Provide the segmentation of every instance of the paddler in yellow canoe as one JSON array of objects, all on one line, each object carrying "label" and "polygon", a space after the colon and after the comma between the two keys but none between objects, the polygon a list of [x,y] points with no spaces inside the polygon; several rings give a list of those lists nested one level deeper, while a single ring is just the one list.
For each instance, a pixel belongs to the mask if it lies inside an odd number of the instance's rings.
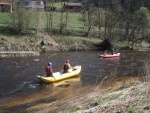
[{"label": "paddler in yellow canoe", "polygon": [[63,73],[67,73],[69,69],[71,69],[72,68],[70,64],[70,61],[68,60],[67,59],[63,67]]}]

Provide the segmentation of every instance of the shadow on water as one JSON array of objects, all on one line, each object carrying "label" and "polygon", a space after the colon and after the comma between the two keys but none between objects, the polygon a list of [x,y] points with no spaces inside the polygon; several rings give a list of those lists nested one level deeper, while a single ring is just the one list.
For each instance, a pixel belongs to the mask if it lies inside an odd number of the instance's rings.
[{"label": "shadow on water", "polygon": [[53,86],[56,87],[67,87],[73,85],[74,85],[80,82],[81,80],[79,76],[75,76],[77,77],[73,77],[66,79],[65,80],[52,83]]},{"label": "shadow on water", "polygon": [[[2,107],[3,112],[6,113],[11,110],[11,112],[15,112],[14,113],[19,111],[24,110],[31,107],[32,106],[44,104],[49,104],[54,102],[54,103],[58,101],[60,99],[64,97],[65,97],[66,94],[69,94],[70,96],[70,90],[72,93],[72,87],[69,86],[72,86],[79,85],[81,81],[79,80],[81,80],[79,76],[74,76],[76,77],[73,77],[66,79],[65,80],[53,83],[45,83],[41,81],[36,81],[32,82],[32,87],[33,87],[38,84],[39,85],[44,87],[46,87],[41,90],[36,92],[35,92],[19,97],[9,100],[3,103],[0,107],[1,109]],[[64,88],[65,90],[67,92],[64,92]],[[71,87],[71,91],[70,89]]]},{"label": "shadow on water", "polygon": [[65,87],[73,85],[81,81],[81,80],[80,76],[76,76],[72,77],[62,80],[55,82],[51,83],[47,83],[39,79],[35,84],[39,84],[41,86],[50,85],[48,86],[57,87]]}]

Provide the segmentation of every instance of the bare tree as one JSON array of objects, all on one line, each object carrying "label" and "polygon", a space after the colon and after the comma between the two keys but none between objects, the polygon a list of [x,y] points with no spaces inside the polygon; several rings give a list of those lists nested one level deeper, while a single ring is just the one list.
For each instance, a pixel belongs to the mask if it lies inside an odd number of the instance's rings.
[{"label": "bare tree", "polygon": [[45,10],[46,8],[46,13],[47,27],[47,31],[48,33],[52,33],[53,25],[53,19],[54,5],[54,0],[46,0],[45,4],[46,6]]},{"label": "bare tree", "polygon": [[129,33],[131,43],[131,47],[133,50],[134,43],[140,42],[138,43],[142,42],[142,40],[147,38],[149,36],[150,32],[146,30],[148,29],[145,29],[149,27],[149,17],[150,17],[148,9],[144,7],[142,7],[137,11],[135,12],[133,17],[132,24],[131,23],[132,27],[130,29],[130,35]]},{"label": "bare tree", "polygon": [[38,34],[38,29],[39,25],[40,17],[39,9],[36,9],[35,13],[36,23],[36,34]]},{"label": "bare tree", "polygon": [[19,2],[18,1],[16,5],[16,2],[13,6],[13,11],[12,16],[13,26],[17,31],[19,33],[27,33],[27,32],[29,28],[30,21],[31,13],[30,11],[25,10],[23,6],[24,6],[24,2],[21,0]]},{"label": "bare tree", "polygon": [[85,32],[85,36],[88,36],[89,38],[89,34],[91,30],[91,29],[94,25],[96,19],[95,16],[96,12],[95,14],[96,10],[96,9],[93,4],[89,3],[87,2],[89,1],[85,1],[84,5],[85,4],[86,5],[82,13],[83,20],[84,22]]},{"label": "bare tree", "polygon": [[66,11],[66,15],[64,16],[66,16],[65,21],[65,34],[67,31],[68,19],[68,15],[69,15],[68,11]]},{"label": "bare tree", "polygon": [[[64,26],[63,21],[64,9],[62,8],[60,14],[61,12],[60,16],[61,14],[60,21],[60,31],[59,29],[60,33],[61,34],[62,34]],[[62,6],[63,8],[63,4],[62,0],[61,1],[61,8]]]},{"label": "bare tree", "polygon": [[[61,6],[62,8],[60,12],[61,13],[60,16],[60,29],[59,30],[61,35],[64,31],[65,34],[67,32],[67,28],[68,20],[69,12],[66,8],[65,10],[64,7],[63,0],[61,0]],[[65,1],[66,3],[66,0]]]},{"label": "bare tree", "polygon": [[99,32],[99,38],[101,35],[100,36],[101,32],[102,22],[102,8],[99,6],[97,10],[98,10],[98,15],[97,13],[98,18],[97,16],[98,20],[98,24]]}]

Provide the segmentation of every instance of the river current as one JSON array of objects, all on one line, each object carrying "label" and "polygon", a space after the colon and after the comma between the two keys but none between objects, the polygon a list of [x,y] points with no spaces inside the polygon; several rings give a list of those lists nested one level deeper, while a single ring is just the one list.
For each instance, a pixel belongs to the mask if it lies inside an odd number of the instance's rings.
[{"label": "river current", "polygon": [[99,84],[104,77],[115,73],[116,76],[137,76],[140,71],[142,70],[144,63],[146,60],[150,60],[150,52],[144,51],[120,51],[121,55],[119,58],[111,59],[113,58],[105,59],[99,58],[99,54],[102,54],[102,52],[96,51],[87,51],[85,52],[58,52],[44,53],[39,56],[31,57],[14,58],[10,58],[0,59],[0,103],[6,100],[18,97],[43,90],[47,88],[51,89],[52,92],[55,91],[51,85],[52,84],[41,84],[37,77],[37,75],[45,76],[45,71],[44,69],[48,62],[52,62],[53,66],[53,72],[60,71],[60,70],[66,60],[69,59],[71,64],[71,66],[81,65],[82,66],[82,70],[79,76],[80,76],[80,85],[78,85],[74,88],[78,87],[79,88]]}]

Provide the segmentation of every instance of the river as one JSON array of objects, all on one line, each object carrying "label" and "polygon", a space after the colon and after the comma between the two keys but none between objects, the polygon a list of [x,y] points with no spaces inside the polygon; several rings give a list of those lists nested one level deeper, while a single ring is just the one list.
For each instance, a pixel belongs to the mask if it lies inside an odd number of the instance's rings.
[{"label": "river", "polygon": [[117,76],[135,76],[142,70],[145,60],[150,60],[150,52],[144,51],[120,51],[121,55],[119,58],[111,59],[113,58],[107,59],[105,59],[99,58],[99,54],[102,54],[102,52],[96,51],[85,51],[80,52],[58,52],[44,53],[39,56],[32,57],[12,58],[8,58],[0,59],[0,103],[3,103],[4,101],[31,94],[49,88],[54,93],[57,87],[51,87],[51,84],[41,84],[41,82],[37,79],[37,75],[40,75],[45,76],[45,72],[44,68],[50,60],[53,64],[53,70],[54,72],[59,71],[66,60],[66,59],[70,59],[71,66],[80,65],[82,66],[82,70],[80,74],[80,83],[78,80],[76,85],[74,86],[70,85],[69,87],[74,87],[79,89],[83,87],[88,87],[90,86],[99,84],[101,81],[105,76],[109,76],[110,74],[114,74]]}]

